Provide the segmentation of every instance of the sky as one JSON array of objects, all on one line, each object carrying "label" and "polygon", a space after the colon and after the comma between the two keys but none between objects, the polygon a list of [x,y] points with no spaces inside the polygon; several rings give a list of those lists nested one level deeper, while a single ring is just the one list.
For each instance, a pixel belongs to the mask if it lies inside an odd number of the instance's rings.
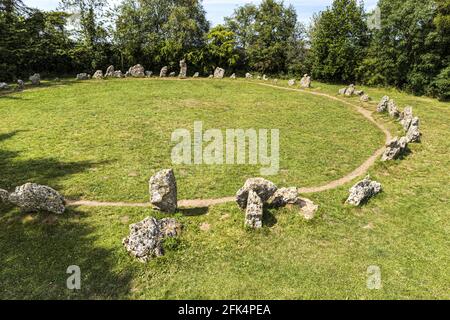
[{"label": "sky", "polygon": [[[213,26],[223,22],[223,17],[230,16],[236,7],[248,3],[253,3],[257,4],[261,0],[203,0],[203,4],[206,11],[208,20],[212,22]],[[285,4],[292,4],[295,8],[297,12],[299,21],[308,24],[313,14],[322,10],[323,10],[332,3],[332,0],[285,0]],[[60,1],[58,0],[24,0],[25,4],[32,7],[36,7],[40,9],[49,10],[55,9]],[[366,10],[371,10],[375,8],[377,0],[364,0]],[[120,0],[110,0],[110,2],[120,2]]]}]

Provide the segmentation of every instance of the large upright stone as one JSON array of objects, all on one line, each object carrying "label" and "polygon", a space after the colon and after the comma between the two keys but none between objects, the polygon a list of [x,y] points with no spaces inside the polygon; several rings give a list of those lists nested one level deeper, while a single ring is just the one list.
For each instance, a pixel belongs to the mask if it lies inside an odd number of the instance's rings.
[{"label": "large upright stone", "polygon": [[310,88],[311,86],[311,77],[307,74],[306,73],[300,81],[300,86],[303,88]]},{"label": "large upright stone", "polygon": [[160,77],[162,78],[167,76],[168,68],[169,67],[165,66],[161,68],[160,73]]},{"label": "large upright stone", "polygon": [[103,79],[103,71],[101,70],[97,70],[92,77],[94,79]]},{"label": "large upright stone", "polygon": [[165,239],[175,237],[180,234],[182,226],[175,219],[167,218],[159,220],[152,217],[148,217],[140,222],[130,225],[130,233],[128,237],[124,238],[122,242],[127,252],[133,256],[139,261],[144,263],[155,257],[161,256],[164,254],[163,245]]},{"label": "large upright stone", "polygon": [[255,191],[251,190],[248,193],[246,212],[245,219],[245,225],[250,228],[257,229],[262,228],[263,222],[263,206],[264,204],[262,200]]},{"label": "large upright stone", "polygon": [[249,178],[245,183],[243,187],[237,192],[236,196],[236,200],[241,209],[245,209],[247,206],[247,201],[250,190],[255,191],[264,203],[268,201],[274,194],[277,190],[277,186],[273,183],[263,178]]},{"label": "large upright stone", "polygon": [[115,70],[113,65],[112,65],[108,67],[105,74],[105,77],[114,77]]},{"label": "large upright stone", "polygon": [[408,143],[415,142],[420,142],[421,138],[420,127],[420,121],[418,117],[414,117],[411,121],[411,123],[408,129],[406,136]]},{"label": "large upright stone", "polygon": [[349,190],[350,194],[346,202],[350,204],[355,206],[359,206],[367,201],[372,197],[377,194],[382,190],[381,184],[375,181],[371,181],[369,176],[363,180],[359,182],[355,185]]},{"label": "large upright stone", "polygon": [[406,150],[407,146],[407,138],[405,137],[400,138],[396,137],[390,141],[386,146],[386,149],[383,155],[381,160],[384,161],[394,160],[399,158]]},{"label": "large upright stone", "polygon": [[377,112],[381,113],[385,112],[388,108],[388,106],[390,99],[388,96],[384,96],[381,100],[377,107]]},{"label": "large upright stone", "polygon": [[59,214],[65,213],[65,200],[58,192],[48,186],[44,186],[32,183],[28,183],[16,188],[14,192],[9,195],[9,202],[19,207],[24,212],[35,212],[44,211]]},{"label": "large upright stone", "polygon": [[172,169],[167,169],[161,171],[157,173],[151,178],[149,183],[150,195],[150,200],[154,207],[159,210],[166,213],[175,213],[177,209],[177,186],[175,177],[174,173]]},{"label": "large upright stone", "polygon": [[223,78],[225,74],[225,70],[219,67],[217,67],[214,72],[214,78],[219,79],[223,79]]},{"label": "large upright stone", "polygon": [[183,79],[187,78],[187,64],[185,60],[186,59],[184,59],[180,61],[180,71],[179,78]]},{"label": "large upright stone", "polygon": [[35,74],[29,77],[30,82],[31,80],[32,85],[40,85],[41,78],[39,73],[35,73]]},{"label": "large upright stone", "polygon": [[140,78],[144,78],[145,76],[145,70],[143,66],[139,64],[136,65],[129,68],[128,72],[131,77]]}]

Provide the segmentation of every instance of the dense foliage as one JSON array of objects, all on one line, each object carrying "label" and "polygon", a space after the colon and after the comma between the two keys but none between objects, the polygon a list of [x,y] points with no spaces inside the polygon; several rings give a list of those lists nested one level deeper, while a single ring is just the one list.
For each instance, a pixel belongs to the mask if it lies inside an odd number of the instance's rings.
[{"label": "dense foliage", "polygon": [[[450,99],[450,0],[379,0],[378,9],[373,13],[366,14],[362,3],[352,0],[334,0],[331,6],[314,16],[308,31],[298,20],[295,8],[276,0],[263,0],[259,5],[247,4],[237,8],[231,16],[225,18],[225,24],[212,28],[207,20],[201,0],[122,0],[115,8],[101,0],[62,0],[57,11],[47,12],[26,7],[21,0],[0,0],[0,82],[26,77],[33,72],[40,72],[45,76],[92,72],[113,64],[125,71],[129,66],[140,63],[150,70],[158,71],[162,66],[177,68],[180,59],[186,59],[193,70],[209,75],[216,66],[224,67],[230,72],[245,72],[249,70],[269,74],[299,76],[307,72],[317,79],[334,82],[358,82],[372,85],[393,86],[418,94],[426,94],[445,99]],[[376,26],[367,22],[376,17]]]}]

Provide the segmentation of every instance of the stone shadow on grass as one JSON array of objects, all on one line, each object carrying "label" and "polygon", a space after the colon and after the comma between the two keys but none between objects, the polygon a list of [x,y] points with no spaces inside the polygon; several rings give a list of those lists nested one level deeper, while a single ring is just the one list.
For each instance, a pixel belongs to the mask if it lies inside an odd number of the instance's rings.
[{"label": "stone shadow on grass", "polygon": [[[133,270],[130,268],[124,271],[113,271],[119,259],[113,250],[100,247],[96,244],[99,233],[95,227],[85,222],[85,212],[69,209],[62,215],[53,215],[45,213],[33,214],[20,213],[15,209],[10,208],[6,214],[0,215],[0,276],[0,299],[122,299],[129,293]],[[81,271],[81,290],[68,290],[67,285],[67,279],[72,275],[66,273],[68,267],[73,265],[79,266]]]}]

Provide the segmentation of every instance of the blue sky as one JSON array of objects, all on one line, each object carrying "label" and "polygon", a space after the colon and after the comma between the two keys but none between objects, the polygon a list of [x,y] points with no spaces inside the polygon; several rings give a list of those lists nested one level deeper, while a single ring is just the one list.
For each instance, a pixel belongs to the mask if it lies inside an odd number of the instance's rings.
[{"label": "blue sky", "polygon": [[[203,0],[203,4],[207,13],[207,17],[214,25],[223,22],[223,17],[231,15],[236,7],[248,3],[259,3],[261,0]],[[305,23],[308,23],[314,12],[318,12],[324,9],[332,3],[332,0],[285,0],[285,2],[293,5],[297,12],[299,20]],[[58,0],[23,0],[27,5],[47,10],[55,9],[60,1]],[[366,9],[372,9],[376,6],[377,0],[364,0]],[[120,0],[110,0],[110,2],[120,2]]]}]

